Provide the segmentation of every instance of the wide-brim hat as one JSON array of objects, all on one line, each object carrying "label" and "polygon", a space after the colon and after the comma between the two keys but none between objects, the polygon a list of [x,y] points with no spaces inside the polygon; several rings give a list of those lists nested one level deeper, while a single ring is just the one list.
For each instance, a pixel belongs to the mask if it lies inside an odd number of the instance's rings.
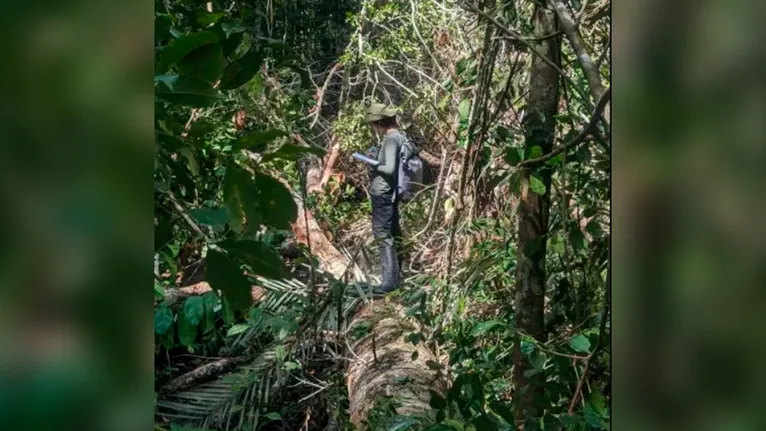
[{"label": "wide-brim hat", "polygon": [[385,118],[389,118],[396,117],[397,113],[393,107],[384,104],[378,103],[373,103],[365,109],[366,115],[364,121],[367,123],[378,121]]}]

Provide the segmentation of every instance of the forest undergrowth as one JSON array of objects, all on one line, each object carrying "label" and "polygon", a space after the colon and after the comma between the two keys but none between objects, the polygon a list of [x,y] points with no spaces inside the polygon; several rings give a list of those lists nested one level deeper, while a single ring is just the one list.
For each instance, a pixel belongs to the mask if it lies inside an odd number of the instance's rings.
[{"label": "forest undergrowth", "polygon": [[[277,0],[266,2],[155,1],[155,359],[155,430],[399,430],[610,429],[611,269],[610,1],[603,1]],[[418,145],[427,168],[422,192],[401,208],[404,234],[402,288],[382,299],[370,294],[380,268],[370,225],[369,172],[349,155],[376,145],[376,138],[362,121],[365,101],[387,102],[397,108],[404,132]],[[374,357],[396,344],[436,382],[430,388],[405,371],[382,384],[387,395],[369,399],[350,391],[350,370],[371,338]],[[380,337],[375,321],[359,320],[360,310],[388,308],[409,325],[392,339]],[[423,386],[428,408],[416,414],[402,414],[404,392]],[[363,419],[354,416],[359,404],[365,404]]]}]

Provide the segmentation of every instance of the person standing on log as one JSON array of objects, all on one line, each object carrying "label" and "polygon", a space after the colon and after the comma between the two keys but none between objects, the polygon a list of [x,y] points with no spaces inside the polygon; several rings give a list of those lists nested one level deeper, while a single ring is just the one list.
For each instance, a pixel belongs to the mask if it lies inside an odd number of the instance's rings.
[{"label": "person standing on log", "polygon": [[373,148],[369,153],[369,157],[378,161],[377,165],[372,167],[371,180],[369,191],[371,197],[372,213],[372,226],[373,234],[379,245],[382,275],[382,281],[378,291],[385,293],[395,290],[399,284],[399,271],[400,263],[396,245],[401,241],[401,230],[399,220],[399,198],[397,194],[397,184],[399,149],[407,143],[407,138],[398,128],[396,113],[395,109],[380,103],[375,103],[366,108],[365,122],[371,125],[374,133],[384,137],[377,148]]}]

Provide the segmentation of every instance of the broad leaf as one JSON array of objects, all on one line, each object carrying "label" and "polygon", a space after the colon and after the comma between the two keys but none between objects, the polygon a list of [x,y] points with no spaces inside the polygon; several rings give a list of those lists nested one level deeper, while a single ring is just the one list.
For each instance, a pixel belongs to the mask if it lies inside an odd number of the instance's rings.
[{"label": "broad leaf", "polygon": [[597,239],[602,237],[603,235],[603,231],[600,224],[596,219],[592,220],[587,224],[586,229],[592,236],[592,237]]},{"label": "broad leaf", "polygon": [[167,90],[174,91],[174,85],[178,80],[180,76],[173,74],[167,74],[165,75],[155,75],[154,80],[155,83],[160,83],[166,86]]},{"label": "broad leaf", "polygon": [[585,250],[586,245],[584,244],[586,243],[584,235],[578,227],[574,225],[569,233],[569,240],[573,248],[576,252],[579,251]]},{"label": "broad leaf", "polygon": [[180,77],[173,83],[173,90],[171,90],[164,85],[158,86],[155,90],[155,95],[160,98],[168,102],[183,106],[192,107],[205,107],[213,105],[219,99],[219,94],[217,90],[213,88],[211,84],[185,77]]},{"label": "broad leaf", "polygon": [[534,159],[543,156],[543,151],[541,147],[539,146],[534,146],[529,149],[529,152],[527,158],[530,159]]},{"label": "broad leaf", "polygon": [[187,55],[196,49],[208,44],[219,42],[219,35],[213,32],[204,31],[180,37],[171,41],[162,51],[160,58],[160,71],[163,72],[169,67],[181,61]]},{"label": "broad leaf", "polygon": [[247,149],[256,152],[261,152],[266,148],[268,143],[278,138],[287,136],[287,133],[283,131],[275,129],[271,129],[269,130],[250,133],[238,139],[234,146],[234,149]]},{"label": "broad leaf", "polygon": [[223,183],[223,194],[224,204],[227,212],[229,224],[235,232],[241,232],[243,227],[244,211],[243,212],[240,184],[245,173],[232,160],[227,167]]},{"label": "broad leaf", "polygon": [[237,335],[246,331],[250,328],[250,325],[246,324],[238,324],[230,327],[226,334],[226,337],[231,337],[235,335]]},{"label": "broad leaf", "polygon": [[224,71],[221,79],[220,88],[225,90],[229,90],[238,88],[250,81],[258,72],[264,60],[263,54],[259,51],[250,51],[241,58],[229,64]]},{"label": "broad leaf", "polygon": [[313,154],[319,157],[323,157],[326,153],[326,151],[322,149],[314,147],[308,147],[291,144],[283,144],[277,151],[270,153],[264,155],[262,161],[264,163],[275,159],[282,160],[297,160],[306,154]]},{"label": "broad leaf", "polygon": [[213,83],[219,79],[223,73],[224,61],[224,56],[222,47],[218,44],[209,44],[196,49],[188,54],[178,65],[178,70],[181,75],[193,78],[203,82]]},{"label": "broad leaf", "polygon": [[511,166],[515,166],[522,160],[524,151],[523,149],[516,147],[507,147],[505,153],[505,161]]},{"label": "broad leaf", "polygon": [[242,23],[239,19],[232,19],[234,20],[229,20],[221,22],[221,27],[225,33],[226,37],[230,37],[232,33],[240,33],[246,31],[247,29]]},{"label": "broad leaf", "polygon": [[213,209],[207,208],[202,208],[198,209],[193,209],[189,211],[189,215],[197,222],[206,225],[214,227],[223,227],[226,223],[228,219],[227,216],[226,209],[222,208],[217,208]]},{"label": "broad leaf", "polygon": [[218,298],[215,292],[211,291],[206,293],[202,296],[204,307],[204,323],[202,328],[203,334],[207,333],[215,328],[215,306],[219,303]]},{"label": "broad leaf", "polygon": [[535,194],[540,195],[544,195],[546,191],[545,185],[538,175],[534,173],[530,175],[529,180],[530,184],[530,188]]},{"label": "broad leaf", "polygon": [[184,304],[183,311],[184,314],[189,323],[195,326],[199,324],[201,320],[204,315],[205,310],[204,305],[203,298],[198,296],[194,296],[187,298]]},{"label": "broad leaf", "polygon": [[580,334],[570,339],[568,344],[571,348],[577,352],[584,353],[589,352],[591,345],[589,339],[585,336]]},{"label": "broad leaf", "polygon": [[496,328],[507,328],[508,324],[498,321],[494,320],[492,321],[488,321],[482,322],[476,325],[471,332],[471,336],[476,337],[483,335],[483,334],[492,330]]},{"label": "broad leaf", "polygon": [[174,318],[172,310],[168,306],[163,304],[159,306],[155,309],[154,316],[154,329],[156,334],[161,335],[165,334],[171,326]]},{"label": "broad leaf", "polygon": [[442,395],[431,389],[429,389],[430,399],[429,406],[434,409],[444,409],[447,405],[446,401]]},{"label": "broad leaf", "polygon": [[196,15],[197,22],[202,26],[205,27],[209,26],[215,23],[226,15],[226,14],[222,12],[212,13],[205,11],[198,11]]},{"label": "broad leaf", "polygon": [[249,240],[242,240],[238,241],[229,240],[219,243],[220,247],[228,251],[230,255],[243,260],[251,266],[253,273],[267,278],[276,279],[281,279],[289,274],[284,265],[279,255],[275,250],[264,243],[259,241]]},{"label": "broad leaf", "polygon": [[206,274],[207,279],[210,285],[213,289],[222,291],[230,303],[233,309],[238,310],[243,310],[251,305],[251,288],[250,284],[237,263],[234,262],[222,253],[215,250],[209,250],[207,255]]},{"label": "broad leaf", "polygon": [[289,190],[279,181],[267,175],[256,173],[255,183],[258,190],[258,194],[259,208],[263,217],[264,223],[277,229],[289,230],[297,215],[297,206]]},{"label": "broad leaf", "polygon": [[178,313],[178,333],[179,339],[182,345],[187,347],[193,345],[195,341],[197,333],[197,326],[193,324],[186,318],[185,313]]}]

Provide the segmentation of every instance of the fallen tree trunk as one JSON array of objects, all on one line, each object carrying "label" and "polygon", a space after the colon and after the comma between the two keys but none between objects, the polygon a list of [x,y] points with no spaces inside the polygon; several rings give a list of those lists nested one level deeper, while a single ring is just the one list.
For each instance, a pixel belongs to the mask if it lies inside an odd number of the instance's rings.
[{"label": "fallen tree trunk", "polygon": [[216,377],[249,360],[247,357],[234,357],[232,358],[225,358],[208,363],[196,368],[193,370],[173,379],[160,388],[160,393],[167,394],[187,389],[191,387]]},{"label": "fallen tree trunk", "polygon": [[430,389],[442,395],[447,391],[446,380],[441,373],[432,369],[429,365],[439,364],[436,356],[422,343],[414,344],[404,339],[407,335],[417,330],[415,325],[404,317],[404,307],[397,304],[376,303],[363,305],[355,314],[349,326],[351,336],[361,328],[370,328],[368,333],[350,344],[352,360],[347,367],[346,380],[349,398],[349,410],[352,423],[361,429],[367,429],[367,415],[381,397],[393,397],[397,404],[396,411],[402,415],[421,415],[429,413]]}]

